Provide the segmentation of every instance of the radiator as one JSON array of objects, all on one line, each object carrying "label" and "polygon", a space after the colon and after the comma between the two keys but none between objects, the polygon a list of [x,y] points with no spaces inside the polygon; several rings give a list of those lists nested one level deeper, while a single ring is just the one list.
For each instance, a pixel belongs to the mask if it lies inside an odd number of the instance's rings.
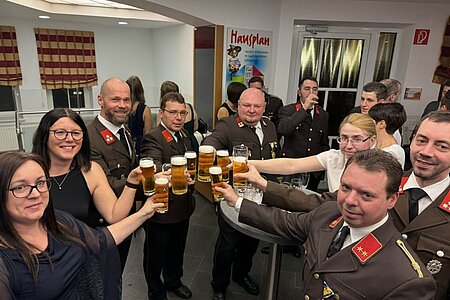
[{"label": "radiator", "polygon": [[1,126],[0,129],[0,151],[4,151],[19,150],[19,146],[16,132],[16,128],[13,126]]}]

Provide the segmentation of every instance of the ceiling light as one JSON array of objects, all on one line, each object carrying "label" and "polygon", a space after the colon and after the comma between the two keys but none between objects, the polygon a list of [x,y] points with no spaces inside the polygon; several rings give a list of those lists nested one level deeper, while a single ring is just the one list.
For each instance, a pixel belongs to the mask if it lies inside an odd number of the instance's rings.
[{"label": "ceiling light", "polygon": [[119,21],[118,24],[121,25],[128,25],[128,22],[124,21]]},{"label": "ceiling light", "polygon": [[40,15],[39,18],[42,19],[50,19],[50,16],[44,15]]}]

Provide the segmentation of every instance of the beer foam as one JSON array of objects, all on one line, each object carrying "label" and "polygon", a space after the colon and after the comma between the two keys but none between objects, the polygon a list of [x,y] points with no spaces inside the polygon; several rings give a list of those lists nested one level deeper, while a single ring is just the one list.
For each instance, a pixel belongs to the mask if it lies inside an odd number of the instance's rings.
[{"label": "beer foam", "polygon": [[168,184],[168,179],[164,177],[160,178],[158,178],[155,180],[155,184],[162,185]]},{"label": "beer foam", "polygon": [[174,165],[183,165],[187,164],[187,160],[186,157],[182,156],[173,156],[175,157],[171,157],[171,164]]},{"label": "beer foam", "polygon": [[215,151],[213,150],[215,150],[213,146],[205,145],[203,145],[199,147],[199,152],[204,153],[211,153]]},{"label": "beer foam", "polygon": [[154,163],[153,160],[149,159],[141,159],[140,162],[140,167],[144,168],[148,168],[153,167]]},{"label": "beer foam", "polygon": [[244,156],[236,156],[238,157],[233,157],[233,161],[237,162],[238,163],[245,163],[247,162],[247,158]]},{"label": "beer foam", "polygon": [[217,150],[217,156],[229,156],[229,154],[228,150]]},{"label": "beer foam", "polygon": [[218,175],[222,174],[222,168],[219,166],[213,166],[209,168],[209,171],[211,175]]},{"label": "beer foam", "polygon": [[197,156],[196,152],[192,151],[188,151],[186,152],[185,152],[184,156],[189,159],[192,159],[197,157]]}]

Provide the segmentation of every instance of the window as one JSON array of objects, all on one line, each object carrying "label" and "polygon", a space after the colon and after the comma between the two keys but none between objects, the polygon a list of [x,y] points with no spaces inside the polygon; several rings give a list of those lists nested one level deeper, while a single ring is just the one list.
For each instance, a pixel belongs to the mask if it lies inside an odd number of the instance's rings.
[{"label": "window", "polygon": [[69,89],[52,89],[53,103],[53,108],[85,108],[84,88],[71,88]]},{"label": "window", "polygon": [[9,86],[0,86],[0,111],[15,111],[14,98],[14,94],[13,87]]}]

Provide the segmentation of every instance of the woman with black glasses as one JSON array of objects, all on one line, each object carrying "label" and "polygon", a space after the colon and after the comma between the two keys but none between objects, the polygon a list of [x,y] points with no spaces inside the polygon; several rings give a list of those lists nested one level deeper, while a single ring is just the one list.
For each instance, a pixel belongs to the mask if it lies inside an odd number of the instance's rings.
[{"label": "woman with black glasses", "polygon": [[140,182],[140,173],[139,168],[134,169],[128,176],[127,183],[121,195],[118,199],[109,185],[105,173],[99,164],[90,160],[90,145],[85,123],[79,115],[70,109],[62,108],[56,108],[45,114],[41,120],[33,139],[33,153],[39,154],[49,166],[50,177],[53,187],[50,192],[54,207],[70,213],[78,219],[93,227],[104,226],[118,222],[127,216],[133,204],[137,186]]}]

